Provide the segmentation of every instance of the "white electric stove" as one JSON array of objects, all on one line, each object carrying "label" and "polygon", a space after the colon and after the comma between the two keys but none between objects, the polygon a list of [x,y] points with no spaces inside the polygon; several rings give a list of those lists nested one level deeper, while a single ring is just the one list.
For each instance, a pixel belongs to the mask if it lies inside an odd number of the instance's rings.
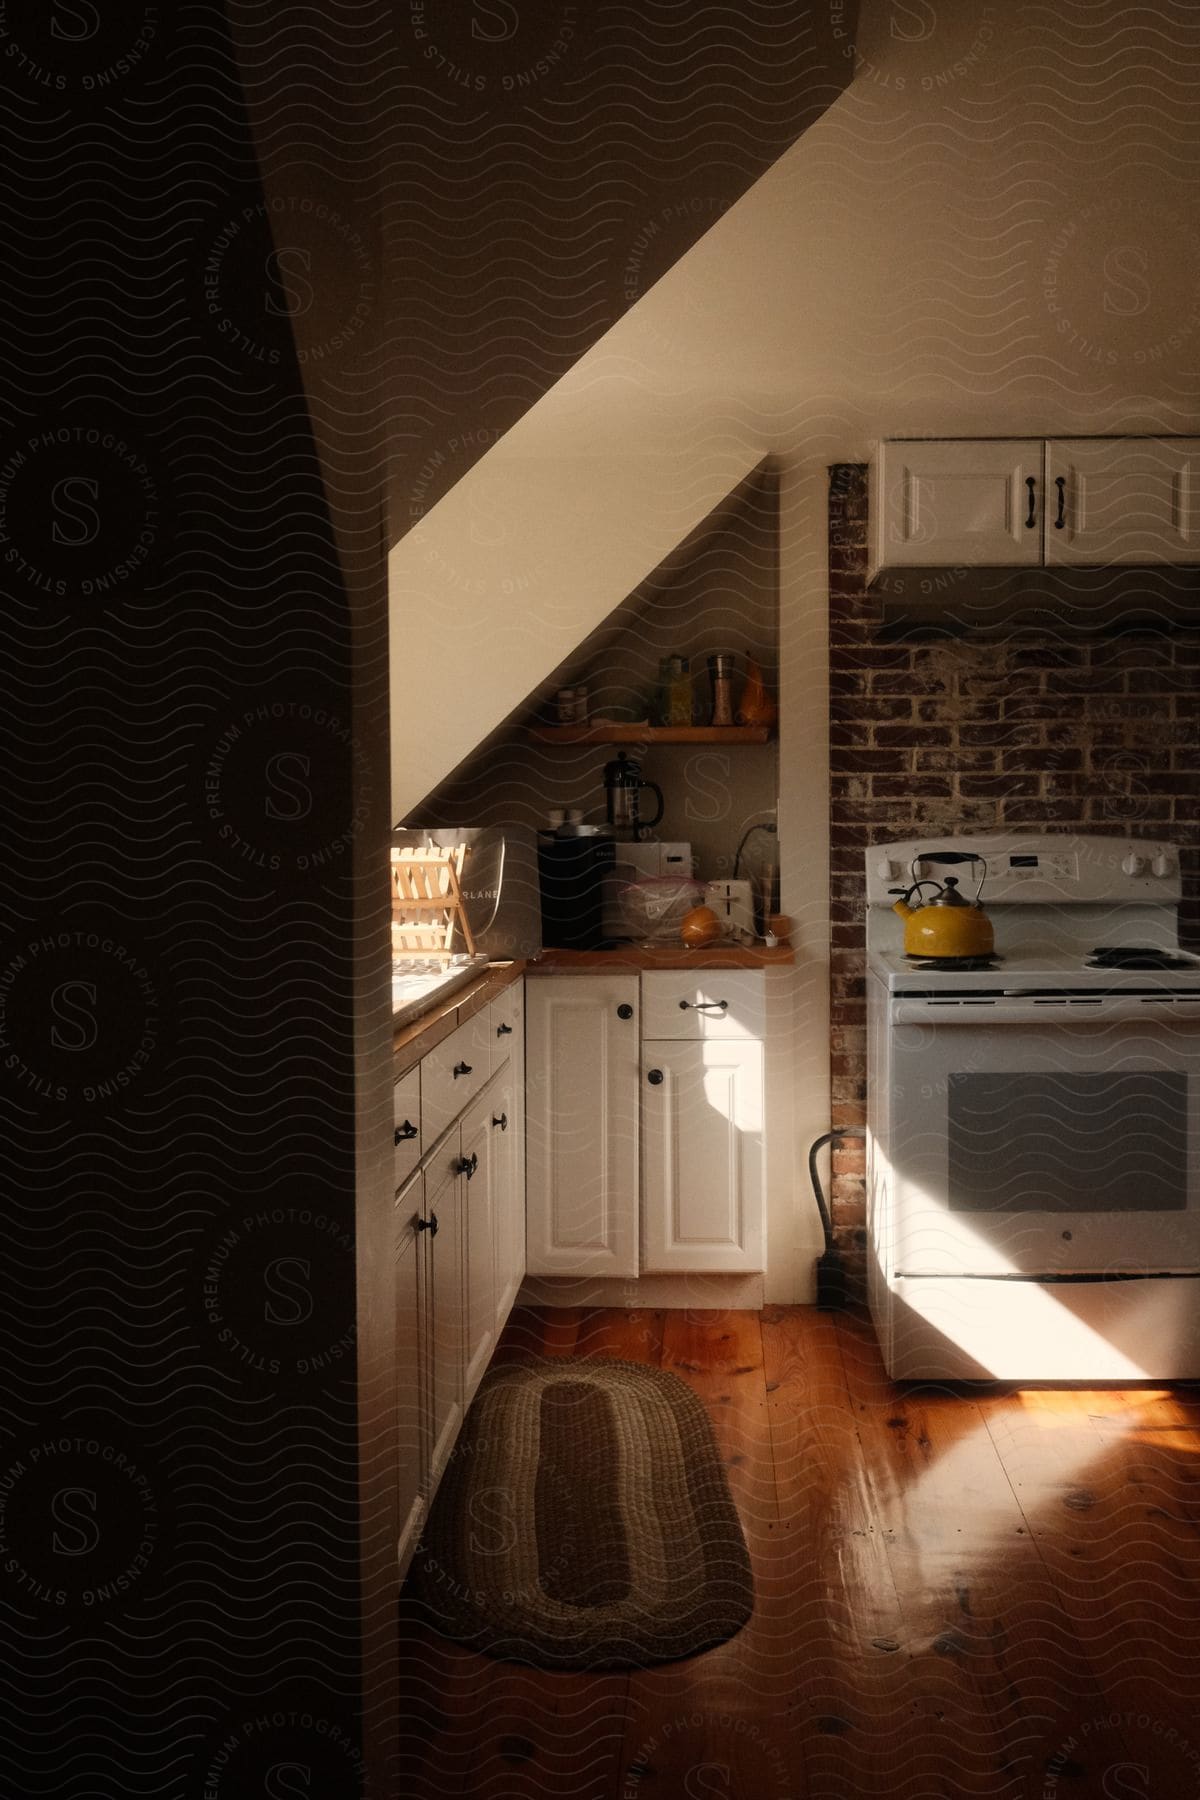
[{"label": "white electric stove", "polygon": [[[868,1172],[871,1307],[889,1371],[899,1377],[1101,1382],[1200,1377],[1200,958],[1178,947],[1179,852],[1175,846],[1120,838],[1021,834],[918,840],[872,847],[867,856]],[[947,964],[905,957],[894,890],[953,872],[967,897],[979,890],[995,934],[995,957]]]}]

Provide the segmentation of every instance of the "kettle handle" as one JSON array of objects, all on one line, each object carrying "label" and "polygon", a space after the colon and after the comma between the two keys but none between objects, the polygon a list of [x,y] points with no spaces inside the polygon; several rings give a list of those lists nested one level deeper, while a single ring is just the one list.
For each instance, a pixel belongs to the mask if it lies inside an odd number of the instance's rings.
[{"label": "kettle handle", "polygon": [[933,886],[940,894],[943,890],[942,884],[931,878],[925,878],[915,882],[906,889],[902,887],[890,888],[886,891],[890,894],[900,896],[906,906],[910,904],[912,897],[921,888],[927,885]]},{"label": "kettle handle", "polygon": [[941,851],[923,851],[914,859],[912,871],[914,875],[917,861],[929,864],[948,865],[956,865],[964,863],[977,863],[981,865],[979,879],[972,905],[980,906],[982,890],[987,874],[987,858],[976,852],[958,852],[943,850]]},{"label": "kettle handle", "polygon": [[657,800],[657,810],[653,818],[648,820],[639,820],[639,831],[647,831],[660,823],[664,813],[665,807],[663,792],[658,785],[650,781],[643,780],[639,784],[640,789],[648,789],[653,792]]}]

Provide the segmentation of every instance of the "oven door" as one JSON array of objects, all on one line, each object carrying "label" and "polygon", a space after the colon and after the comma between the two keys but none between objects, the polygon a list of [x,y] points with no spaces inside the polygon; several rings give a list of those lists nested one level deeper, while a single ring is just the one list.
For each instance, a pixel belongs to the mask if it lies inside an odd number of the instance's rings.
[{"label": "oven door", "polygon": [[892,1000],[890,1020],[890,1077],[875,1155],[886,1160],[881,1247],[893,1274],[1047,1276],[1200,1272],[1200,995],[1193,998],[1136,994]]}]

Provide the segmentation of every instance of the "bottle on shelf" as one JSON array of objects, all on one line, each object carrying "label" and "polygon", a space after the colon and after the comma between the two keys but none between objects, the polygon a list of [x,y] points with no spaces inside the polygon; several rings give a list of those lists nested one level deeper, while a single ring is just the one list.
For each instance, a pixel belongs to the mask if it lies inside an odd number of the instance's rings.
[{"label": "bottle on shelf", "polygon": [[777,706],[765,687],[760,667],[754,658],[747,657],[745,679],[737,706],[736,723],[748,726],[770,727],[777,721]]},{"label": "bottle on shelf", "polygon": [[730,653],[720,653],[707,658],[712,691],[712,708],[710,722],[714,727],[732,726],[734,722],[732,691],[735,657]]}]

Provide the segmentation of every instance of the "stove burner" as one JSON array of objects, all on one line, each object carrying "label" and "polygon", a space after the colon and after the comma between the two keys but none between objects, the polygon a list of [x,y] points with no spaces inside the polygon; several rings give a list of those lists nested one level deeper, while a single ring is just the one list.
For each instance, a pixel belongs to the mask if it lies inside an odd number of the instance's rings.
[{"label": "stove burner", "polygon": [[1095,947],[1086,961],[1085,966],[1096,969],[1161,970],[1194,967],[1189,960],[1168,950],[1132,946],[1128,947]]},{"label": "stove burner", "polygon": [[998,959],[994,956],[932,957],[909,955],[905,958],[914,970],[940,972],[949,971],[972,972],[993,970],[998,967]]}]

